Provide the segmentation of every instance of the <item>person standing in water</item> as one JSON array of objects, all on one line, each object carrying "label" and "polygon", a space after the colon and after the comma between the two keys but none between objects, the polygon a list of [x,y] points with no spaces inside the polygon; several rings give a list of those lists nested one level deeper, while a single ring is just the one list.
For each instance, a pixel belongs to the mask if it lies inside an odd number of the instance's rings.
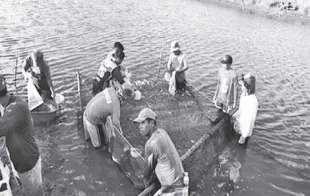
[{"label": "person standing in water", "polygon": [[47,63],[44,58],[43,54],[40,50],[36,50],[36,51],[27,56],[23,64],[22,65],[22,71],[24,76],[27,81],[30,80],[32,81],[37,90],[41,96],[43,100],[55,100],[55,95],[54,88],[52,82],[49,65]]},{"label": "person standing in water", "polygon": [[186,87],[186,82],[187,84],[185,73],[188,69],[186,58],[182,51],[181,51],[179,43],[176,41],[171,42],[171,46],[170,50],[171,54],[170,54],[167,66],[167,72],[169,75],[166,80],[169,80],[169,92],[173,95],[174,95],[176,90],[179,91],[184,92]]},{"label": "person standing in water", "polygon": [[100,92],[105,88],[111,85],[110,82],[111,80],[118,81],[119,84],[122,85],[125,83],[124,77],[125,77],[122,71],[122,67],[120,66],[123,61],[125,57],[124,49],[123,45],[119,42],[115,42],[114,45],[113,49],[107,56],[103,61],[100,66],[97,74],[93,82],[92,90],[94,95]]},{"label": "person standing in water", "polygon": [[236,106],[237,98],[237,94],[238,78],[236,72],[231,68],[233,60],[231,56],[227,55],[223,58],[220,61],[222,65],[219,69],[218,72],[218,78],[217,85],[214,97],[213,98],[213,102],[216,108],[225,113],[225,114],[229,114]]},{"label": "person standing in water", "polygon": [[256,78],[248,72],[247,74],[243,76],[240,82],[242,93],[240,97],[240,102],[238,111],[233,115],[234,130],[239,134],[240,134],[240,137],[238,141],[239,144],[243,144],[247,145],[249,138],[252,134],[259,106],[257,98],[255,94]]}]

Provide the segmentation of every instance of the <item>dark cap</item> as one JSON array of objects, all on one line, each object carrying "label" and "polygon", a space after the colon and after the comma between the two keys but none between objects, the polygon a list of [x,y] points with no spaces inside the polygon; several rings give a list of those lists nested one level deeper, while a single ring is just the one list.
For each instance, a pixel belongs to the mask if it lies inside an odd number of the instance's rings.
[{"label": "dark cap", "polygon": [[231,56],[229,55],[225,55],[225,57],[224,57],[219,61],[223,64],[232,64],[233,60]]},{"label": "dark cap", "polygon": [[115,42],[114,44],[114,48],[116,48],[120,50],[120,51],[124,51],[124,46],[119,42]]}]

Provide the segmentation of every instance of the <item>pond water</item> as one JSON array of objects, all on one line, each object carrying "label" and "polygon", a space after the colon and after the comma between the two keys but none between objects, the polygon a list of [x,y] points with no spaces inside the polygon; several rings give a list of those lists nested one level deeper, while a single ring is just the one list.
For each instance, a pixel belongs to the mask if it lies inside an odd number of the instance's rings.
[{"label": "pond water", "polygon": [[[189,82],[211,100],[215,89],[217,70],[220,66],[219,59],[226,54],[231,54],[234,59],[233,67],[239,74],[251,71],[257,78],[257,95],[260,107],[253,136],[246,151],[240,150],[232,144],[227,147],[219,158],[218,167],[214,166],[214,179],[208,185],[212,187],[222,187],[221,173],[233,172],[234,188],[218,188],[221,194],[246,195],[309,195],[310,171],[310,110],[309,91],[310,74],[309,70],[310,34],[310,27],[289,24],[258,17],[199,1],[179,0],[162,1],[148,0],[143,1],[131,0],[122,1],[96,0],[53,0],[49,1],[37,0],[15,0],[7,1],[1,0],[0,15],[0,52],[1,56],[18,52],[21,60],[31,51],[37,48],[41,49],[50,65],[55,89],[67,98],[62,117],[48,127],[37,127],[39,144],[45,158],[43,172],[46,181],[59,187],[63,186],[66,195],[78,195],[82,192],[87,195],[136,195],[137,192],[110,159],[106,151],[94,151],[83,139],[81,128],[78,124],[77,112],[79,111],[75,72],[79,70],[82,74],[92,77],[96,71],[100,62],[112,47],[115,41],[121,41],[125,47],[126,58],[123,64],[133,72],[134,78],[155,80],[158,72],[158,61],[160,50],[164,47],[164,64],[168,60],[170,41],[179,40],[182,49],[187,55],[190,68],[187,75]],[[15,91],[14,78],[15,57],[1,57],[0,66],[1,73],[6,75],[11,90]],[[25,96],[25,87],[20,68],[17,68],[17,93]],[[211,187],[206,193],[213,195]]]}]

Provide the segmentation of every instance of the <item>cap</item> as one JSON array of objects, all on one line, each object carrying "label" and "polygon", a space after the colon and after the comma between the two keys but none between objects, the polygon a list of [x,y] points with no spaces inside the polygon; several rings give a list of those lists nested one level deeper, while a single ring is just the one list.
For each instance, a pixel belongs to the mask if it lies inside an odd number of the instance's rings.
[{"label": "cap", "polygon": [[226,55],[219,61],[223,64],[232,64],[233,60],[231,56],[230,55]]},{"label": "cap", "polygon": [[7,89],[6,88],[6,83],[5,79],[3,75],[0,75],[0,91]]},{"label": "cap", "polygon": [[242,75],[241,81],[245,84],[243,85],[247,88],[245,89],[248,89],[250,93],[254,93],[255,92],[256,78],[250,73],[246,73],[248,74]]},{"label": "cap", "polygon": [[151,119],[156,120],[157,116],[155,112],[151,109],[149,108],[145,108],[141,110],[137,118],[133,120],[134,122],[138,123],[142,122],[147,119]]},{"label": "cap", "polygon": [[173,52],[180,50],[180,46],[178,42],[177,41],[173,41],[172,43],[171,41],[171,46],[170,51]]},{"label": "cap", "polygon": [[119,50],[124,51],[124,46],[119,42],[115,42],[114,44],[114,48],[118,48]]}]

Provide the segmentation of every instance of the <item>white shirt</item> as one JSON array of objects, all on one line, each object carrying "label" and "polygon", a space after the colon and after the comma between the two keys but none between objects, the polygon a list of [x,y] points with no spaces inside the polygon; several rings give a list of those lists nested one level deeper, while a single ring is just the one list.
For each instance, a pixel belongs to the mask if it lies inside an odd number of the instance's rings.
[{"label": "white shirt", "polygon": [[237,119],[240,125],[240,130],[241,134],[244,138],[252,135],[253,127],[254,129],[254,124],[256,119],[258,108],[258,101],[256,96],[254,95],[256,94],[247,95],[244,93],[243,92],[240,98],[239,113],[239,117],[238,115]]}]

